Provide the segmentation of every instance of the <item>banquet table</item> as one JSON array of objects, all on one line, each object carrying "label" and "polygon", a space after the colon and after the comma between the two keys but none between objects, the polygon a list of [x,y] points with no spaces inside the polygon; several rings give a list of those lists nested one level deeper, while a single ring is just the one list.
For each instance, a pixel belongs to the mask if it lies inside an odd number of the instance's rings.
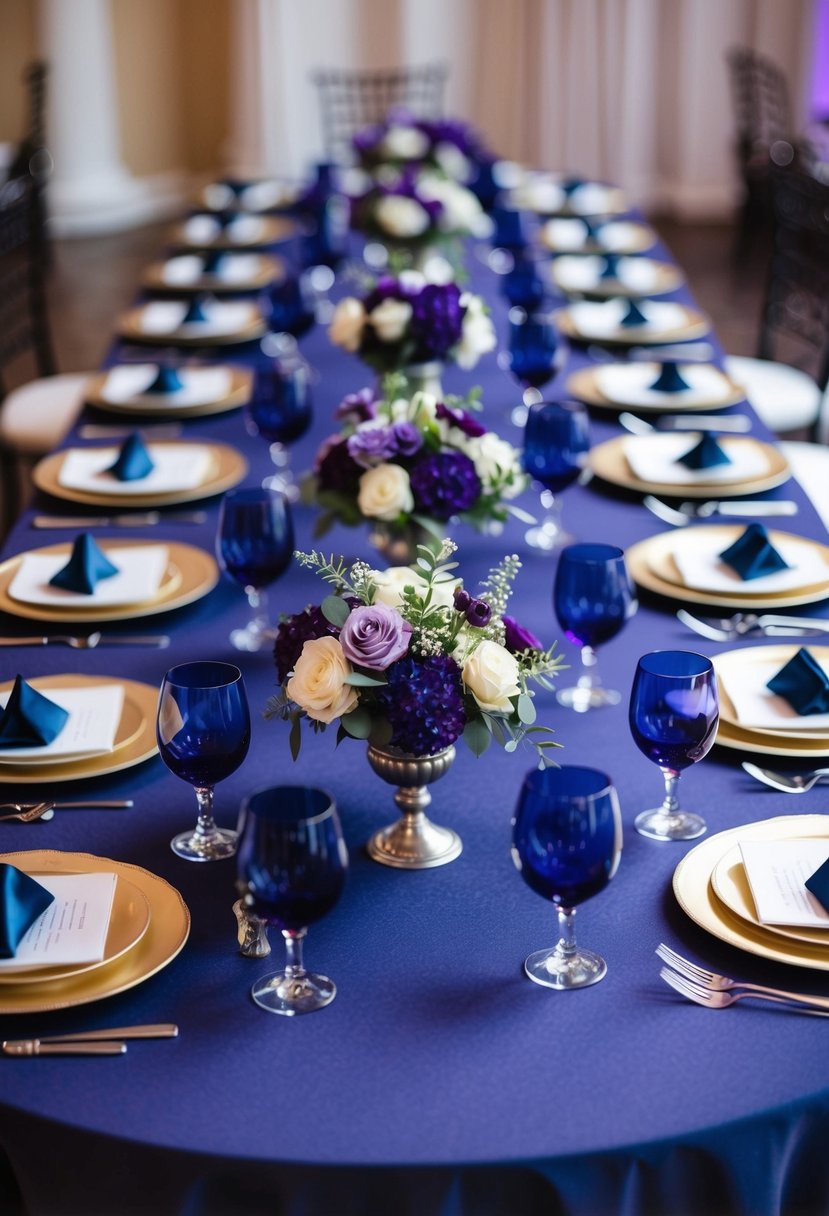
[{"label": "banquet table", "polygon": [[[530,984],[521,970],[525,955],[555,941],[555,912],[524,885],[510,858],[510,821],[531,751],[508,755],[494,746],[478,760],[460,746],[452,770],[433,789],[432,818],[459,831],[464,852],[447,866],[409,873],[375,864],[364,850],[370,834],[396,818],[391,790],[370,772],[362,743],[306,732],[299,760],[290,760],[287,725],[262,716],[277,681],[270,652],[237,653],[227,639],[249,612],[241,590],[224,580],[203,600],[139,624],[172,637],[169,650],[0,648],[0,679],[63,672],[124,676],[158,685],[171,664],[205,658],[236,663],[243,673],[253,717],[251,749],[243,765],[217,788],[217,819],[232,826],[243,797],[270,784],[322,785],[336,798],[350,854],[350,874],[341,902],[307,936],[307,963],[336,979],[334,1004],[311,1017],[267,1017],[248,997],[254,977],[281,964],[281,943],[274,931],[270,959],[243,958],[236,941],[234,863],[188,864],[170,852],[170,836],[195,821],[194,794],[155,757],[137,767],[82,783],[84,795],[135,799],[132,810],[60,811],[49,824],[0,823],[0,852],[40,848],[87,852],[145,867],[178,888],[193,916],[189,941],[174,962],[139,986],[89,1006],[0,1019],[4,1038],[146,1022],[175,1021],[179,1038],[132,1044],[125,1057],[3,1060],[0,1088],[0,1139],[10,1212],[17,1186],[29,1214],[106,1213],[483,1214],[803,1214],[829,1211],[829,1086],[823,1019],[747,1002],[717,1013],[686,1002],[661,982],[654,949],[662,940],[716,971],[829,996],[829,973],[770,962],[716,940],[682,913],[671,890],[674,868],[695,843],[659,843],[634,832],[634,815],[661,800],[661,774],[637,751],[627,723],[627,702],[637,658],[651,649],[680,647],[712,656],[730,647],[698,638],[675,619],[676,604],[642,593],[637,614],[599,653],[603,681],[623,692],[620,705],[577,715],[542,690],[536,700],[539,719],[556,731],[560,762],[603,768],[618,788],[624,825],[622,864],[606,890],[578,910],[578,939],[607,958],[608,976],[594,987],[562,994]],[[717,747],[681,779],[682,802],[704,814],[710,834],[756,820],[824,809],[820,788],[796,802],[751,780],[739,767],[743,754]],[[529,549],[515,519],[495,538],[457,527],[461,573],[471,587],[504,552],[517,552],[522,562],[511,610],[548,644],[560,634],[550,599],[556,558]],[[627,546],[666,530],[632,494],[594,481],[564,491],[564,521],[579,538]],[[371,382],[371,373],[316,326],[299,344],[316,373],[314,425],[291,450],[294,471],[308,469],[342,396]],[[510,415],[521,394],[493,351],[472,372],[446,368],[443,388],[461,393],[480,383],[487,425],[520,444]],[[241,410],[188,422],[186,435],[233,444],[246,454],[252,486],[270,469],[267,444],[247,433]],[[313,575],[294,566],[271,589],[271,615],[294,612],[322,595]],[[479,247],[469,248],[470,287],[486,297],[503,350],[508,331],[506,307]],[[6,540],[5,556],[72,535],[32,530],[33,512],[69,508],[39,495]],[[163,521],[146,536],[213,548],[220,500],[213,498],[203,527]],[[767,496],[796,498],[800,512],[788,530],[825,542],[826,532],[802,490],[791,481]],[[322,543],[326,551],[372,559],[366,530],[335,528]],[[564,344],[566,359],[544,396],[562,397],[567,376],[593,357],[584,346]],[[596,412],[590,420],[594,444],[621,433],[617,417]],[[297,547],[313,548],[313,511],[294,508]],[[221,354],[249,367],[265,363],[257,342]],[[4,615],[4,635],[31,633],[30,623]],[[42,785],[37,793],[74,797],[78,787]],[[5,787],[8,798],[31,795],[33,786]],[[580,656],[561,638],[571,673]],[[350,290],[340,275],[333,296]],[[684,286],[668,298],[691,300]],[[530,490],[518,502],[533,512]],[[807,610],[826,616],[828,603]]]}]

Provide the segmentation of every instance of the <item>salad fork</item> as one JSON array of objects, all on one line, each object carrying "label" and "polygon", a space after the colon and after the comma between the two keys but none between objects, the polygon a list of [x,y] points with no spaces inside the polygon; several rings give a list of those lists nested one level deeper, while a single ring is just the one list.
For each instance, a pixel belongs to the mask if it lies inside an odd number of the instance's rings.
[{"label": "salad fork", "polygon": [[762,768],[749,762],[743,762],[742,767],[746,773],[763,783],[782,792],[797,794],[808,792],[815,785],[829,777],[829,769],[818,769],[806,774],[795,774],[781,773]]},{"label": "salad fork", "polygon": [[676,991],[693,1002],[704,1007],[718,1009],[725,1008],[743,999],[758,999],[782,1005],[789,1010],[820,1017],[829,1017],[829,1001],[820,1005],[816,998],[802,998],[794,994],[783,993],[776,995],[762,989],[758,990],[745,988],[738,991],[711,989],[696,985],[677,972],[664,966],[660,971],[660,977]]},{"label": "salad fork", "polygon": [[[702,968],[678,953],[664,943],[660,943],[655,952],[670,969],[664,967],[660,973],[668,982],[678,978],[704,996],[729,994],[732,1000],[741,999],[741,995],[757,995],[765,998],[807,1004],[829,1011],[829,998],[804,995],[736,979]],[[740,988],[740,994],[731,991]],[[727,999],[723,1004],[731,1003]]]}]

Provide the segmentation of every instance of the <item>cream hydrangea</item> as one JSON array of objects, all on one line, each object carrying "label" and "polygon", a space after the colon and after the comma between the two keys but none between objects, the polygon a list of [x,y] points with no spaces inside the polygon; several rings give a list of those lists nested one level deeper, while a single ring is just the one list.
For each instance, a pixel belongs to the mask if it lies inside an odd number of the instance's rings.
[{"label": "cream hydrangea", "polygon": [[489,639],[484,639],[464,663],[462,669],[462,679],[473,695],[477,704],[482,710],[492,713],[513,713],[511,699],[520,693],[518,660],[505,647]]},{"label": "cream hydrangea", "polygon": [[359,702],[356,689],[344,682],[353,670],[343,652],[339,641],[330,635],[306,641],[286,686],[287,695],[311,718],[326,724],[352,711]]},{"label": "cream hydrangea", "polygon": [[388,463],[381,463],[363,473],[359,480],[358,505],[363,516],[389,522],[395,520],[402,513],[408,513],[413,510],[414,504],[408,472],[399,465]]},{"label": "cream hydrangea", "polygon": [[[392,608],[398,608],[402,603],[402,593],[405,586],[413,586],[420,594],[426,588],[426,581],[418,572],[408,567],[390,567],[384,571],[371,571],[371,579],[376,588],[374,602],[382,603]],[[449,607],[453,605],[454,590],[461,585],[461,579],[452,579],[432,586],[432,603],[437,606]]]}]

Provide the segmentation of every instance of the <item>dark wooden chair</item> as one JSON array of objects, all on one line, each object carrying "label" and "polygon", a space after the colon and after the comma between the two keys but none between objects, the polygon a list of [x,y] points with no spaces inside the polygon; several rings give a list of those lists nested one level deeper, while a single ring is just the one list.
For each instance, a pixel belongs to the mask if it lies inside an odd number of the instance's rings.
[{"label": "dark wooden chair", "polygon": [[443,112],[443,100],[448,71],[445,64],[436,63],[416,67],[387,70],[345,70],[325,69],[317,71],[313,77],[318,93],[325,155],[331,160],[346,163],[351,159],[351,139],[362,127],[382,120],[390,109],[396,106],[404,107],[419,117],[439,117]]}]

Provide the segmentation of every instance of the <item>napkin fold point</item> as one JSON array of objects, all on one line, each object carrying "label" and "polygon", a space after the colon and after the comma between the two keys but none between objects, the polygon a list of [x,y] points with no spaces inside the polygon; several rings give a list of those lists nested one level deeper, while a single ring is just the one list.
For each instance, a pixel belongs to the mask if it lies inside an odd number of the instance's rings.
[{"label": "napkin fold point", "polygon": [[189,304],[181,323],[184,324],[204,322],[209,320],[204,310],[204,302],[203,298],[195,297]]},{"label": "napkin fold point", "polygon": [[669,361],[661,364],[660,372],[656,380],[650,387],[652,391],[672,393],[686,391],[691,387],[681,374],[677,363]]},{"label": "napkin fold point", "polygon": [[719,554],[719,559],[736,572],[740,578],[746,581],[791,568],[781,555],[770,542],[765,528],[761,524],[754,522],[747,526],[743,533],[732,544]]},{"label": "napkin fold point", "polygon": [[171,366],[160,365],[152,382],[143,392],[162,394],[175,392],[184,388],[184,384],[180,377],[176,368]]},{"label": "napkin fold point", "polygon": [[49,584],[75,593],[92,594],[98,582],[119,573],[118,569],[106,556],[89,533],[84,532],[78,535],[74,541],[72,553],[67,564],[54,574]]},{"label": "napkin fold point", "polygon": [[604,266],[599,275],[600,280],[619,279],[619,255],[611,252],[606,252],[603,254],[604,262]]},{"label": "napkin fold point", "polygon": [[30,927],[54,901],[55,897],[28,874],[7,863],[0,863],[0,958],[13,958],[22,939]]},{"label": "napkin fold point", "polygon": [[721,446],[714,434],[706,431],[693,446],[682,455],[677,458],[677,462],[691,470],[700,470],[732,463],[731,459]]},{"label": "napkin fold point", "polygon": [[807,648],[801,647],[791,659],[768,681],[766,686],[769,690],[782,697],[799,715],[804,716],[829,712],[829,677]]},{"label": "napkin fold point", "polygon": [[620,322],[621,327],[633,327],[646,324],[648,319],[637,304],[635,300],[631,298],[627,303],[627,309]]},{"label": "napkin fold point", "polygon": [[825,911],[829,912],[829,858],[804,882],[806,887],[822,906]]},{"label": "napkin fold point", "polygon": [[6,705],[0,716],[0,750],[18,748],[47,746],[57,738],[70,716],[68,711],[45,696],[27,682],[18,673]]},{"label": "napkin fold point", "polygon": [[122,445],[116,460],[106,471],[110,473],[120,481],[130,481],[143,479],[154,469],[154,463],[139,432],[133,432]]}]

